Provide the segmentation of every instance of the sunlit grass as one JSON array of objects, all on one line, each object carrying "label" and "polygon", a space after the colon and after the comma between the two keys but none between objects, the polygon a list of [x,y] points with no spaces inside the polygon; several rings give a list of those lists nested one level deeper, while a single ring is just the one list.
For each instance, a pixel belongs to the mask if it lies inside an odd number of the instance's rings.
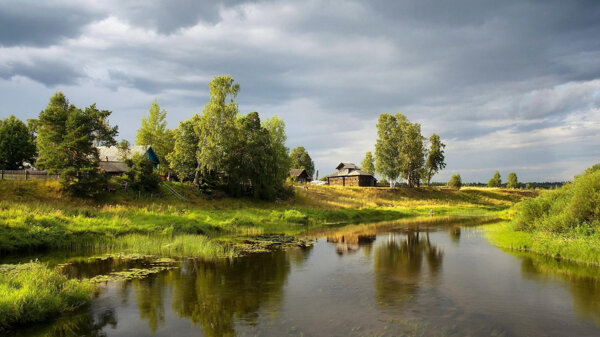
[{"label": "sunlit grass", "polygon": [[87,281],[69,280],[60,273],[41,264],[42,263],[31,263],[17,265],[0,265],[0,329],[22,324],[42,321],[61,313],[74,310],[88,303],[94,290],[94,286]]}]

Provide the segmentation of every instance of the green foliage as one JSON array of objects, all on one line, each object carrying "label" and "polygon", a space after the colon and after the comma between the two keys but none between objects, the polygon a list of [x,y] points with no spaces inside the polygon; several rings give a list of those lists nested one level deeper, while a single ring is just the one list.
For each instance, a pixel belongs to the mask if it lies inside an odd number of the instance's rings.
[{"label": "green foliage", "polygon": [[175,141],[173,150],[167,157],[170,164],[170,168],[175,172],[180,181],[193,181],[199,169],[196,155],[198,151],[199,138],[194,128],[194,126],[198,123],[197,119],[200,118],[196,115],[189,120],[180,123],[179,128],[175,130]]},{"label": "green foliage", "polygon": [[283,120],[275,116],[262,122],[262,126],[268,131],[272,150],[272,157],[274,174],[276,177],[276,184],[279,185],[287,178],[291,165],[291,161],[289,155],[289,150],[285,145],[287,138],[285,130],[286,125]]},{"label": "green foliage", "polygon": [[148,145],[152,147],[160,161],[159,168],[160,173],[168,173],[169,169],[169,159],[168,155],[173,151],[175,139],[174,136],[174,132],[168,129],[166,120],[167,112],[166,110],[160,110],[157,100],[154,100],[149,110],[149,115],[141,119],[141,126],[137,132],[135,141],[137,145]]},{"label": "green foliage", "polygon": [[97,167],[84,167],[79,169],[71,168],[66,168],[61,171],[61,176],[60,183],[63,191],[70,195],[83,198],[89,198],[96,199],[102,196],[108,184],[109,177],[107,174],[100,172]]},{"label": "green foliage", "polygon": [[488,182],[488,187],[501,187],[502,184],[501,179],[500,173],[497,171],[496,171],[493,176]]},{"label": "green foliage", "polygon": [[361,165],[361,170],[368,173],[374,175],[375,171],[374,159],[371,152],[369,151],[370,152],[366,152],[365,157],[362,162]]},{"label": "green foliage", "polygon": [[158,174],[154,170],[153,163],[137,153],[130,159],[126,161],[129,169],[125,174],[125,178],[132,190],[143,192],[152,192],[157,191],[161,180]]},{"label": "green foliage", "polygon": [[69,103],[65,96],[60,91],[51,98],[47,108],[40,113],[36,126],[38,135],[37,139],[38,159],[36,164],[39,168],[61,172],[61,181],[65,191],[73,195],[83,197],[97,197],[105,186],[104,182],[106,178],[97,169],[99,158],[95,144],[108,145],[115,145],[114,137],[118,134],[117,127],[111,128],[107,122],[111,112],[107,110],[98,110],[94,104],[82,110]]},{"label": "green foliage", "polygon": [[398,113],[394,116],[387,114],[380,114],[377,126],[378,132],[378,139],[376,143],[376,171],[394,183],[400,176],[407,180],[409,187],[419,186],[421,177],[424,171],[425,157],[425,152],[424,139],[421,134],[421,128],[419,123],[412,123],[402,114]]},{"label": "green foliage", "polygon": [[441,142],[440,138],[437,134],[433,134],[429,139],[430,143],[430,148],[428,153],[426,162],[425,167],[425,178],[429,186],[431,178],[446,166],[444,152],[445,144]]},{"label": "green foliage", "polygon": [[48,268],[43,264],[31,262],[26,264],[16,265],[0,265],[0,329],[18,325],[43,321],[64,312],[72,311],[90,302],[94,287],[91,283],[85,281],[69,280],[59,272]]},{"label": "green foliage", "polygon": [[509,188],[518,188],[519,185],[518,180],[516,173],[512,172],[508,174],[506,187]]},{"label": "green foliage", "polygon": [[462,186],[462,182],[460,174],[454,174],[451,178],[448,183],[448,186],[456,189],[460,189]]},{"label": "green foliage", "polygon": [[[199,139],[199,143],[197,149],[197,162],[199,166],[199,171],[203,173],[212,172],[223,172],[225,168],[225,163],[231,159],[232,153],[230,149],[237,137],[236,122],[238,115],[238,106],[236,101],[234,100],[239,91],[239,84],[235,83],[233,77],[229,76],[217,76],[209,83],[210,95],[209,101],[205,106],[202,114],[197,120],[197,124],[195,124],[195,129]],[[198,183],[196,175],[195,183]]]},{"label": "green foliage", "polygon": [[20,120],[11,115],[10,117],[0,121],[0,169],[7,170],[13,170],[18,169],[22,166],[23,162],[27,162],[32,163],[36,152],[35,137],[32,131]]},{"label": "green foliage", "polygon": [[515,206],[517,213],[514,220],[515,229],[526,231],[545,231],[555,233],[564,233],[576,231],[580,233],[597,233],[600,229],[600,170],[591,170],[576,178],[572,184],[567,184],[559,189],[546,192],[534,199],[525,200]]},{"label": "green foliage", "polygon": [[305,169],[309,177],[313,177],[314,173],[314,163],[312,159],[308,153],[303,146],[299,146],[293,149],[292,148],[290,155],[289,154],[290,160],[290,167],[294,169]]}]

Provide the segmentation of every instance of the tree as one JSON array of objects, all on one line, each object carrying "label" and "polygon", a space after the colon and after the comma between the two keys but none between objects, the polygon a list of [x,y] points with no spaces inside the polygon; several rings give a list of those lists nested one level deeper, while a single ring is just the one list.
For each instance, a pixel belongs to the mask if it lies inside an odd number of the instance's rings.
[{"label": "tree", "polygon": [[290,162],[291,168],[298,169],[305,169],[309,177],[312,177],[314,173],[314,163],[311,158],[309,154],[308,154],[303,146],[299,146],[291,150],[289,157],[290,157]]},{"label": "tree", "polygon": [[519,183],[518,184],[518,179],[516,173],[512,172],[508,175],[507,179],[507,183],[506,187],[509,188],[513,188],[513,189],[518,187]]},{"label": "tree", "polygon": [[394,116],[387,114],[380,114],[377,126],[378,132],[378,139],[376,143],[376,171],[391,181],[390,187],[393,187],[395,182],[400,176],[407,180],[409,187],[419,186],[425,162],[425,154],[424,139],[421,134],[420,124],[416,123],[412,123],[402,114],[398,113]]},{"label": "tree", "polygon": [[451,178],[448,183],[448,186],[456,189],[460,189],[462,186],[462,182],[460,174],[454,174]]},{"label": "tree", "polygon": [[194,182],[198,183],[199,173],[206,173],[213,172],[222,173],[224,165],[232,154],[229,150],[236,138],[236,120],[238,116],[238,106],[236,101],[234,100],[239,91],[239,84],[235,83],[232,76],[216,76],[209,84],[210,97],[209,101],[205,106],[196,126],[196,132],[199,138],[197,157],[198,168]]},{"label": "tree", "polygon": [[428,153],[426,162],[425,167],[425,179],[430,186],[431,178],[446,166],[444,152],[445,144],[441,142],[440,138],[437,134],[433,134],[429,139],[430,143],[430,148]]},{"label": "tree", "polygon": [[277,177],[276,180],[282,182],[288,177],[291,166],[291,161],[289,155],[289,150],[285,145],[287,138],[285,130],[286,125],[283,120],[278,117],[274,116],[273,117],[264,121],[262,125],[269,133],[271,145],[273,149],[273,162],[275,166],[274,170]]},{"label": "tree", "polygon": [[153,163],[148,160],[143,156],[136,154],[131,158],[126,160],[129,169],[125,174],[126,181],[133,190],[143,192],[152,192],[157,190],[161,181],[159,175],[155,172]]},{"label": "tree", "polygon": [[499,172],[497,171],[496,171],[492,178],[488,181],[488,187],[501,187],[501,177]]},{"label": "tree", "polygon": [[401,160],[399,143],[401,143],[401,136],[396,118],[390,114],[380,114],[377,125],[378,133],[378,139],[375,146],[376,150],[376,161],[375,168],[377,172],[390,181],[390,187],[394,188],[394,182],[397,180],[401,173]]},{"label": "tree", "polygon": [[180,123],[179,128],[175,130],[174,143],[174,149],[167,157],[170,164],[170,168],[175,172],[180,181],[193,181],[197,173],[198,161],[196,157],[198,150],[199,138],[194,128],[197,123],[199,116],[195,115],[192,119]]},{"label": "tree", "polygon": [[372,175],[376,172],[375,171],[374,159],[371,152],[369,151],[370,152],[366,152],[365,157],[361,163],[361,167],[362,171],[366,172]]},{"label": "tree", "polygon": [[104,110],[98,110],[94,104],[82,110],[71,104],[62,93],[58,92],[51,99],[46,109],[40,112],[37,124],[37,136],[38,159],[36,165],[41,168],[61,172],[61,184],[64,191],[73,195],[85,197],[95,197],[101,193],[107,179],[106,175],[99,173],[97,167],[99,160],[96,144],[110,146],[116,144],[114,137],[119,133],[117,127],[110,127],[107,120],[112,111]]},{"label": "tree", "polygon": [[420,186],[420,180],[422,176],[425,162],[425,153],[424,138],[421,134],[420,124],[416,123],[410,123],[406,117],[402,114],[396,114],[396,118],[401,129],[400,133],[401,133],[400,153],[402,157],[401,163],[402,173],[402,177],[406,179],[409,187]]},{"label": "tree", "polygon": [[22,121],[11,115],[10,117],[0,121],[0,169],[9,170],[19,169],[23,164],[23,162],[32,162],[36,153],[35,139],[34,135]]},{"label": "tree", "polygon": [[165,109],[161,110],[156,99],[150,106],[148,117],[142,117],[140,130],[139,128],[137,132],[135,141],[137,145],[144,145],[151,146],[160,160],[159,171],[166,174],[169,172],[169,168],[168,155],[173,151],[174,143],[174,132],[168,129],[166,120],[167,112]]}]

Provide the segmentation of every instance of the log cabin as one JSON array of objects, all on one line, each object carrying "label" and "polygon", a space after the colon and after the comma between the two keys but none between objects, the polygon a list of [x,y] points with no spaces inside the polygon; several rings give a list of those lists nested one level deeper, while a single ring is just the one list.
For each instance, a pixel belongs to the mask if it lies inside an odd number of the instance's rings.
[{"label": "log cabin", "polygon": [[336,168],[337,172],[327,176],[328,185],[350,186],[373,187],[377,185],[377,179],[373,175],[363,171],[361,171],[359,167],[352,163],[345,163],[341,162]]}]

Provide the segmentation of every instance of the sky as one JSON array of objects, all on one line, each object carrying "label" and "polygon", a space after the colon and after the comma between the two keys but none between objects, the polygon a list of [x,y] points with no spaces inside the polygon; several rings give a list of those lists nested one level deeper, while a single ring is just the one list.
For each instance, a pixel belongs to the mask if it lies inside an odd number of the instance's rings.
[{"label": "sky", "polygon": [[516,172],[520,181],[566,181],[600,160],[600,1],[526,0],[487,1],[483,0],[429,1],[376,0],[284,1],[111,0],[103,1],[61,0],[57,1],[3,0],[0,4],[0,117],[35,118],[55,92],[62,91],[72,103],[82,108],[96,102],[98,108],[112,110],[111,123],[119,126],[120,138],[131,140],[154,99],[167,111],[169,128],[201,111],[208,98],[208,83],[215,75],[232,75],[242,88],[237,98],[241,114],[258,111],[262,119],[277,115],[287,123],[288,147],[305,146],[321,176],[333,172],[340,161],[360,164],[366,151],[373,151],[377,136],[376,124],[379,113],[404,113],[410,121],[420,123],[425,137],[437,132],[445,144],[446,168],[432,180],[445,181],[458,172],[464,182],[487,181],[497,169],[505,180],[509,172]]}]

